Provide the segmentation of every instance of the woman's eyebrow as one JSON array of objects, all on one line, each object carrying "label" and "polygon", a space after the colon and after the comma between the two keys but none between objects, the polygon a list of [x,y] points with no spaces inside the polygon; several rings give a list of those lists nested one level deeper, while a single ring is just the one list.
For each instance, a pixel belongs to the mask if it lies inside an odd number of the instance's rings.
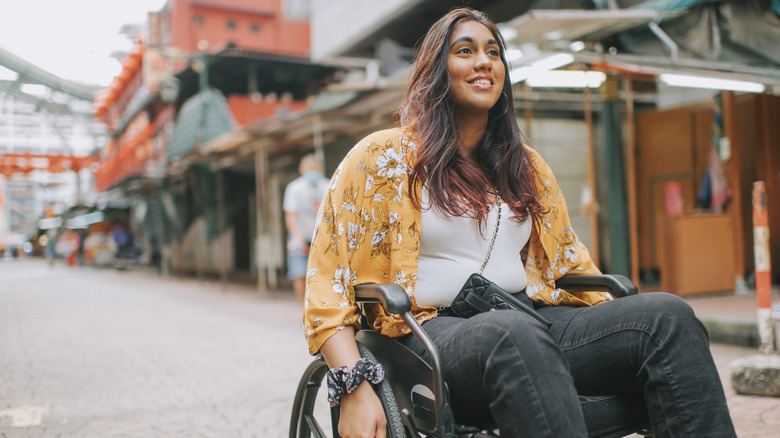
[{"label": "woman's eyebrow", "polygon": [[462,41],[471,42],[473,43],[473,39],[469,36],[465,36],[458,38],[450,45],[450,49],[457,44]]},{"label": "woman's eyebrow", "polygon": [[[462,41],[464,41],[474,43],[473,39],[469,36],[465,36],[458,38],[450,45],[450,49],[457,44]],[[498,41],[492,38],[488,40],[488,45],[499,45]]]}]

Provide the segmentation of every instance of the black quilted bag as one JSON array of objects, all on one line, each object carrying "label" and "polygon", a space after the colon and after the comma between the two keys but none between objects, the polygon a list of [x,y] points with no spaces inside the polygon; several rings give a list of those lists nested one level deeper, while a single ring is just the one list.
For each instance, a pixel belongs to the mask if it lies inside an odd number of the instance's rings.
[{"label": "black quilted bag", "polygon": [[468,279],[450,306],[449,310],[454,315],[467,318],[482,312],[500,310],[515,310],[525,312],[549,328],[552,322],[537,313],[532,302],[523,291],[512,295],[478,273],[474,273]]}]

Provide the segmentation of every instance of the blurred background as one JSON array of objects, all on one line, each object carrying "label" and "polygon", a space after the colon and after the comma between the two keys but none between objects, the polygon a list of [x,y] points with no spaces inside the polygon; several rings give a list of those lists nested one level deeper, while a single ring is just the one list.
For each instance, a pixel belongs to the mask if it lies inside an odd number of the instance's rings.
[{"label": "blurred background", "polygon": [[[780,229],[778,190],[780,117],[780,0],[486,0],[482,1],[396,0],[369,2],[358,0],[188,0],[107,2],[81,0],[69,2],[35,1],[4,5],[0,34],[0,250],[5,258],[40,257],[71,266],[153,267],[163,275],[210,277],[253,284],[264,291],[290,288],[285,276],[285,232],[281,203],[284,186],[297,176],[297,162],[311,151],[324,158],[329,176],[352,145],[366,133],[392,125],[391,115],[404,95],[416,43],[435,20],[455,5],[468,5],[483,10],[499,23],[506,41],[517,114],[530,144],[544,156],[559,177],[576,230],[604,271],[627,275],[639,284],[684,295],[748,290],[754,282],[751,188],[754,180],[767,182],[770,228]],[[780,272],[780,231],[769,238],[774,273]]]},{"label": "blurred background", "polygon": [[[454,6],[467,5],[485,11],[500,25],[506,44],[517,117],[530,145],[541,153],[558,177],[575,229],[603,271],[629,276],[643,291],[662,290],[684,296],[708,330],[739,437],[771,437],[780,422],[780,399],[736,394],[729,382],[729,363],[759,345],[755,288],[780,270],[780,0],[120,0],[29,0],[0,4],[0,436],[263,436],[286,436],[295,387],[309,360],[300,321],[301,309],[287,276],[283,194],[304,155],[312,153],[323,159],[329,177],[349,149],[367,133],[392,126],[392,115],[404,96],[415,48],[431,24]],[[768,223],[754,233],[752,189],[755,181],[765,182]],[[762,314],[780,330],[780,304],[770,313],[767,289]]]}]

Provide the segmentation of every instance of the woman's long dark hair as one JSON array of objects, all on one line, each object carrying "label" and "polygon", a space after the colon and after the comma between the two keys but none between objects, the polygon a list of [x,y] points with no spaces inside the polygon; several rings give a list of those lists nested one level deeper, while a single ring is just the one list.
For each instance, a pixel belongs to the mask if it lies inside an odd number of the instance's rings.
[{"label": "woman's long dark hair", "polygon": [[[457,8],[446,14],[429,29],[417,53],[413,75],[404,101],[395,115],[396,123],[411,130],[417,135],[418,155],[410,180],[410,189],[423,182],[428,189],[431,206],[453,216],[465,216],[477,218],[482,226],[488,213],[490,198],[489,188],[494,187],[513,211],[515,221],[522,221],[529,217],[537,220],[542,210],[534,185],[534,171],[515,116],[509,70],[505,56],[505,45],[497,26],[484,13],[468,8]],[[456,107],[450,91],[451,87],[448,70],[449,41],[454,27],[463,21],[476,21],[487,27],[501,46],[501,58],[505,71],[503,95],[489,112],[489,120],[485,134],[469,158],[460,151],[460,132]],[[417,208],[421,208],[421,201],[412,189],[412,200]]]}]

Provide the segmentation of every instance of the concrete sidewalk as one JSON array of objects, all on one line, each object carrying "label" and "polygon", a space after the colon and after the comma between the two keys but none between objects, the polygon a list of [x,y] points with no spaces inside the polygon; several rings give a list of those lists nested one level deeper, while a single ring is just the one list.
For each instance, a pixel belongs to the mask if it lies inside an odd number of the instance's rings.
[{"label": "concrete sidewalk", "polygon": [[[686,296],[682,297],[693,309],[698,317],[708,329],[711,342],[735,345],[746,347],[757,347],[759,343],[757,324],[757,300],[755,291],[742,294],[731,293],[712,295]],[[780,290],[773,288],[772,303],[780,303]]]},{"label": "concrete sidewalk", "polygon": [[[740,438],[760,438],[779,435],[777,431],[780,426],[780,398],[737,394],[732,386],[731,377],[731,365],[736,360],[757,355],[759,340],[757,318],[757,299],[755,291],[742,294],[732,293],[713,295],[687,296],[682,298],[691,305],[700,320],[705,324],[710,336],[711,348],[725,391],[731,415]],[[780,290],[773,288],[772,303],[780,303]]]}]

